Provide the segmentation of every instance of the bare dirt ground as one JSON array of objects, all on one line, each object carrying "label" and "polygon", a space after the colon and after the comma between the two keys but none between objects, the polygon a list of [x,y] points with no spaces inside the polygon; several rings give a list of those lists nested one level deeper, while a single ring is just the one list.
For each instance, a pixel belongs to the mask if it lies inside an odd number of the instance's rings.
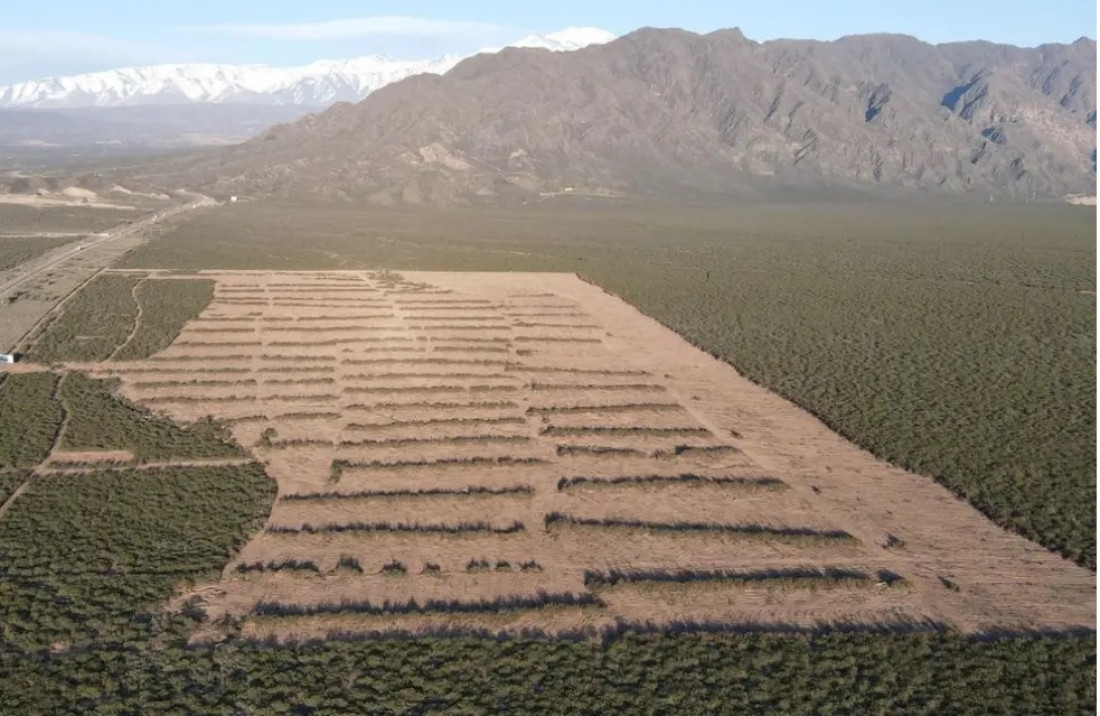
[{"label": "bare dirt ground", "polygon": [[[802,627],[841,623],[897,627],[938,624],[969,632],[1095,627],[1095,575],[993,524],[930,479],[893,468],[841,439],[811,416],[744,378],[613,296],[566,274],[405,273],[402,280],[368,272],[204,272],[217,280],[215,299],[166,350],[146,361],[98,364],[96,374],[121,376],[125,395],[183,422],[211,415],[231,420],[236,437],[264,462],[280,489],[270,519],[215,584],[196,589],[211,617],[245,616],[245,634],[284,638],[320,636],[331,632],[460,627],[561,631],[631,622],[693,621]],[[660,576],[692,569],[707,577],[687,582],[643,580],[601,586],[584,580],[586,571],[641,571]],[[792,578],[807,568],[845,570],[846,578]],[[497,599],[528,600],[485,612],[482,603]],[[359,605],[336,613],[304,613],[343,602]],[[253,614],[261,601],[295,614]]]}]

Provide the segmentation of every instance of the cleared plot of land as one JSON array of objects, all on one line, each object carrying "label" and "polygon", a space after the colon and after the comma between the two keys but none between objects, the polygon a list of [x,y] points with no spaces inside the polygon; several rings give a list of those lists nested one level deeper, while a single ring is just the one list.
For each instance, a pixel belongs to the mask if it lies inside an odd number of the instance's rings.
[{"label": "cleared plot of land", "polygon": [[[560,631],[630,622],[688,621],[796,626],[848,623],[904,628],[946,624],[964,631],[1091,627],[1095,576],[1016,536],[1004,532],[930,480],[886,465],[840,439],[811,417],[748,381],[617,299],[569,275],[407,273],[403,278],[352,272],[305,273],[211,272],[215,297],[170,346],[145,361],[99,364],[97,374],[118,374],[126,396],[186,423],[211,415],[232,421],[234,436],[266,464],[280,494],[265,528],[247,544],[213,591],[202,591],[209,614],[244,617],[248,635],[317,636],[328,632],[463,627]],[[531,312],[572,313],[569,325],[528,325]],[[325,330],[279,331],[298,324]]]},{"label": "cleared plot of land", "polygon": [[[559,199],[515,209],[441,210],[322,204],[240,203],[204,214],[126,257],[124,264],[140,268],[313,270],[386,266],[395,270],[574,271],[619,296],[709,353],[732,363],[748,378],[801,405],[839,433],[886,461],[937,479],[1000,523],[1095,570],[1096,520],[1096,275],[1095,208],[1057,206],[949,206],[939,203],[736,205],[722,208]],[[569,306],[509,308],[509,313],[571,313]]]}]

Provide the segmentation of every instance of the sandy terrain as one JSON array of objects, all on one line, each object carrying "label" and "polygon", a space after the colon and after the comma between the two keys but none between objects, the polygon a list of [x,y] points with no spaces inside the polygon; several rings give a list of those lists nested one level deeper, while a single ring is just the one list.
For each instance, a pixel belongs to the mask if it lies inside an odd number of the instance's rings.
[{"label": "sandy terrain", "polygon": [[[171,346],[148,361],[100,364],[96,372],[121,376],[125,395],[184,422],[210,414],[231,420],[237,438],[265,463],[280,492],[267,525],[226,569],[219,584],[198,588],[209,614],[246,616],[246,634],[281,637],[318,636],[329,632],[458,627],[560,631],[630,622],[691,620],[786,626],[850,623],[899,627],[940,623],[967,632],[1094,627],[1094,574],[1000,528],[929,479],[886,465],[836,436],[811,416],[746,379],[601,289],[564,274],[405,273],[403,281],[361,272],[207,272],[218,281],[214,300]],[[652,578],[692,569],[706,576],[686,583],[656,579],[586,585],[585,572],[646,571]],[[845,578],[792,578],[809,567],[847,570]],[[308,614],[308,608],[345,601],[359,605],[357,612]],[[249,616],[262,601],[294,614]],[[486,614],[483,601],[514,600]]]}]

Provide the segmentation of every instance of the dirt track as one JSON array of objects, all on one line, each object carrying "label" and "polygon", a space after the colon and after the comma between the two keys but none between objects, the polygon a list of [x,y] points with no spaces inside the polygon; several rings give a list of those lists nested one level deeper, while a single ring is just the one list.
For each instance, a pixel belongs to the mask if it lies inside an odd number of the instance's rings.
[{"label": "dirt track", "polygon": [[[120,375],[127,395],[184,421],[210,414],[233,420],[236,437],[266,463],[280,494],[268,523],[212,588],[202,588],[210,614],[247,614],[259,600],[297,606],[347,600],[378,604],[435,599],[469,603],[500,597],[587,593],[584,570],[723,570],[760,573],[812,567],[858,570],[869,580],[637,582],[598,590],[604,605],[515,608],[503,613],[366,614],[251,618],[245,630],[255,635],[310,636],[332,631],[461,626],[560,630],[630,621],[688,620],[807,626],[841,622],[898,626],[938,623],[968,632],[1094,627],[1095,575],[997,527],[934,482],[886,465],[836,436],[811,416],[753,383],[598,288],[565,274],[405,273],[403,282],[357,272],[207,273],[218,280],[215,300],[172,346],[148,361],[103,364],[99,372]],[[291,561],[311,561],[314,570],[237,572],[237,566]],[[395,523],[402,529],[363,531],[362,524]],[[407,574],[381,572],[393,560],[406,566]],[[340,557],[354,557],[362,572],[340,567]],[[552,512],[574,518],[546,522]],[[705,527],[667,529],[676,522]],[[590,478],[562,486],[559,479]]]}]

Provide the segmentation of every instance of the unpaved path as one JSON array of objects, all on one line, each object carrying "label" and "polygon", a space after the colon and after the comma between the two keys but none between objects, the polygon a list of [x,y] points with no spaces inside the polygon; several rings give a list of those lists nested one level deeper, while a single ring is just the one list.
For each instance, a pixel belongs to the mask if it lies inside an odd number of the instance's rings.
[{"label": "unpaved path", "polygon": [[144,279],[136,282],[131,289],[131,295],[136,307],[136,313],[133,328],[127,337],[111,354],[107,360],[114,360],[118,355],[134,338],[140,329],[143,316],[143,307],[138,295],[138,289],[144,283]]},{"label": "unpaved path", "polygon": [[32,476],[29,476],[8,498],[0,507],[0,518],[1,520],[15,502],[26,490],[31,482]]}]

